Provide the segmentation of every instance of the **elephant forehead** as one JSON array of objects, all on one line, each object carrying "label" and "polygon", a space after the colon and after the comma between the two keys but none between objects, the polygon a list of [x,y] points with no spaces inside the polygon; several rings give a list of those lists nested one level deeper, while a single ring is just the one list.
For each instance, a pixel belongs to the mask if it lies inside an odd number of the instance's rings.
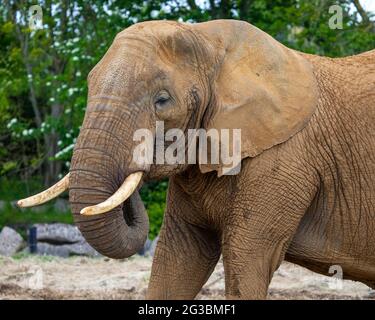
[{"label": "elephant forehead", "polygon": [[203,58],[207,58],[207,53],[204,49],[202,41],[194,31],[189,24],[182,23],[171,21],[150,21],[137,24],[130,27],[119,33],[116,37],[114,43],[123,44],[125,43],[134,49],[142,51],[142,54],[149,54],[152,60],[156,54],[163,62],[169,64],[178,64],[187,60],[191,60]]},{"label": "elephant forehead", "polygon": [[171,36],[175,35],[179,31],[180,31],[187,26],[185,23],[181,23],[173,21],[148,21],[135,24],[117,34],[116,39],[120,39],[135,35],[144,38],[155,39],[159,39],[167,36]]},{"label": "elephant forehead", "polygon": [[133,52],[134,47],[126,45],[115,48],[111,48],[97,65],[93,69],[88,77],[90,94],[107,94],[123,96],[124,95],[135,95],[152,87],[156,82],[166,78],[166,73],[163,69],[160,63],[158,63],[156,58],[146,54],[141,51]]}]

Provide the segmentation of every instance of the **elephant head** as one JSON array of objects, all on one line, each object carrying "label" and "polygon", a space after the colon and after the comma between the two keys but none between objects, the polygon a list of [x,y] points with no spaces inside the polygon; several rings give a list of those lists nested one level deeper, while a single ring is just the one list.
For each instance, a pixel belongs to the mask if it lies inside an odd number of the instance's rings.
[{"label": "elephant head", "polygon": [[[47,201],[69,187],[70,202],[75,221],[87,241],[102,254],[115,258],[127,257],[138,251],[144,243],[148,232],[148,218],[137,191],[142,179],[154,179],[172,175],[187,168],[187,164],[168,165],[140,164],[135,162],[132,155],[135,147],[133,136],[137,129],[146,128],[155,133],[157,121],[164,121],[165,130],[178,128],[185,132],[190,128],[241,129],[241,158],[256,156],[263,151],[286,140],[303,128],[313,113],[317,102],[316,86],[311,66],[301,54],[285,47],[260,30],[244,22],[225,20],[198,24],[187,24],[165,21],[148,22],[137,24],[119,33],[105,55],[89,74],[88,83],[89,90],[86,114],[74,151],[69,175],[46,192],[19,202],[22,207]],[[223,166],[219,164],[200,164],[201,173],[215,170],[221,175]]]}]

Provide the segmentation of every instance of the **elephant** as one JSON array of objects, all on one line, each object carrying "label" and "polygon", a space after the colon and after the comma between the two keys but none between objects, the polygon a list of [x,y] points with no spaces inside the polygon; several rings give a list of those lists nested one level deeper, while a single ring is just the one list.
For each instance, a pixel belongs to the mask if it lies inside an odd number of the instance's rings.
[{"label": "elephant", "polygon": [[[343,58],[331,58],[304,53],[288,48],[255,26],[240,20],[214,20],[193,24],[170,21],[148,21],[133,25],[118,34],[104,56],[88,75],[88,97],[85,117],[74,149],[69,174],[55,185],[40,194],[18,201],[21,207],[44,203],[69,188],[69,198],[75,222],[90,245],[105,256],[120,259],[134,255],[143,245],[148,233],[148,217],[138,192],[143,182],[169,178],[166,207],[153,262],[147,294],[147,299],[194,299],[222,256],[224,266],[226,299],[265,299],[273,274],[284,260],[300,265],[318,273],[329,275],[330,266],[339,265],[345,279],[357,280],[375,289],[375,50]],[[166,131],[175,127],[186,133],[188,129],[241,129],[240,171],[236,174],[223,174],[224,163],[187,163],[163,164],[134,162],[133,156],[135,145],[133,133],[145,127],[154,135],[157,121],[163,121]]]}]

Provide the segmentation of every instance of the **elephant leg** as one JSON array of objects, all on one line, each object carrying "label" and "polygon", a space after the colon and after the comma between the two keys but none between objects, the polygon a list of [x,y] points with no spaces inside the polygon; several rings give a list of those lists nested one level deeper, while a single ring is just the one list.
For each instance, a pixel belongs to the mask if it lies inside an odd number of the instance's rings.
[{"label": "elephant leg", "polygon": [[198,293],[211,274],[220,256],[220,242],[216,233],[211,231],[188,223],[183,220],[168,214],[165,218],[157,246],[153,262],[151,276],[147,296],[148,299],[193,299]]},{"label": "elephant leg", "polygon": [[243,238],[234,236],[232,239],[223,245],[223,257],[225,276],[226,299],[266,299],[269,285],[274,271],[278,268],[282,261],[286,250],[288,239],[277,242],[267,239]]},{"label": "elephant leg", "polygon": [[226,286],[226,297],[232,299],[266,299],[268,288],[274,272],[279,266],[283,260],[287,249],[295,233],[302,218],[312,202],[316,194],[316,184],[311,180],[305,185],[294,188],[293,181],[309,181],[291,173],[287,178],[281,179],[278,171],[274,170],[271,175],[254,180],[251,184],[252,188],[242,189],[233,200],[233,212],[223,231],[223,239],[222,248]]}]

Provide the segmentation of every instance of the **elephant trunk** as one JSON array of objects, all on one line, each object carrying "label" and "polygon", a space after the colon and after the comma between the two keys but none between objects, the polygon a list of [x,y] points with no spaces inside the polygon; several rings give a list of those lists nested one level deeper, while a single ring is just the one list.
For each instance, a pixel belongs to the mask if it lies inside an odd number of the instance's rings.
[{"label": "elephant trunk", "polygon": [[75,222],[89,244],[100,253],[111,258],[119,259],[129,257],[141,249],[146,240],[149,228],[148,216],[137,190],[122,204],[103,214],[89,216],[80,214],[82,209],[105,201],[115,193],[127,177],[134,172],[125,164],[129,162],[129,148],[124,147],[128,138],[124,137],[124,130],[116,130],[121,125],[115,120],[119,117],[108,116],[102,114],[86,118],[73,153],[70,172],[69,194],[71,207]]}]

